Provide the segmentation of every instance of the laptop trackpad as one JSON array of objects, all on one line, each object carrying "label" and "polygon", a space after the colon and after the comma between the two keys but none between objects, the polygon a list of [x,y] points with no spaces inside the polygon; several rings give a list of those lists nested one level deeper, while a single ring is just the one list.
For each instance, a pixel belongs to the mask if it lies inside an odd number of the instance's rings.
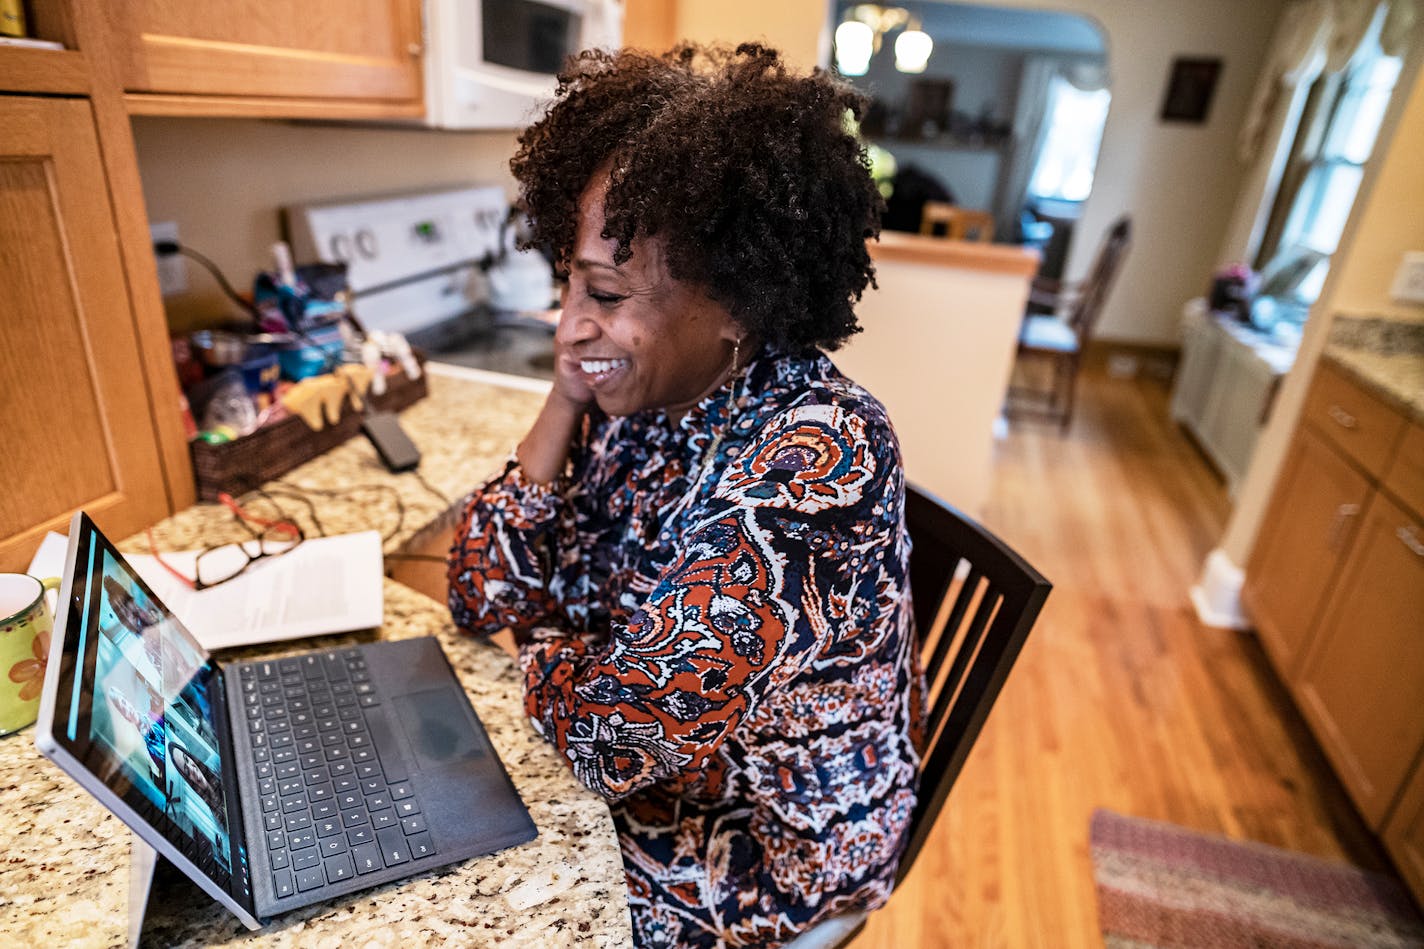
[{"label": "laptop trackpad", "polygon": [[422,771],[442,768],[450,765],[483,757],[486,752],[485,744],[471,720],[468,702],[462,693],[452,688],[438,688],[399,696],[393,700],[399,719]]}]

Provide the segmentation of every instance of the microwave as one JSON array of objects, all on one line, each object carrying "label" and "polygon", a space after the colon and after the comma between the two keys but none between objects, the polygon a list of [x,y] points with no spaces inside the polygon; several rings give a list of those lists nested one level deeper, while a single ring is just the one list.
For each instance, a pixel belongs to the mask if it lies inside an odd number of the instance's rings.
[{"label": "microwave", "polygon": [[618,49],[622,38],[623,12],[621,0],[425,0],[426,125],[449,129],[520,129],[531,123],[554,93],[557,74],[568,55],[589,48]]}]

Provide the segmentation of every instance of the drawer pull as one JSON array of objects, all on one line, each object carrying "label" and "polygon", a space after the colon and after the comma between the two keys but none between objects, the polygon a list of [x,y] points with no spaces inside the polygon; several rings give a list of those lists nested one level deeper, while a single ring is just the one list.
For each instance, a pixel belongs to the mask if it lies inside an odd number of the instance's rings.
[{"label": "drawer pull", "polygon": [[1337,405],[1332,404],[1327,411],[1329,415],[1337,424],[1346,429],[1355,429],[1358,424],[1357,418]]},{"label": "drawer pull", "polygon": [[1346,503],[1339,506],[1332,521],[1327,541],[1327,550],[1338,551],[1344,538],[1346,523],[1360,512],[1360,505],[1352,503]]},{"label": "drawer pull", "polygon": [[1413,527],[1408,525],[1397,527],[1396,535],[1407,548],[1417,556],[1424,557],[1424,542],[1421,542]]}]

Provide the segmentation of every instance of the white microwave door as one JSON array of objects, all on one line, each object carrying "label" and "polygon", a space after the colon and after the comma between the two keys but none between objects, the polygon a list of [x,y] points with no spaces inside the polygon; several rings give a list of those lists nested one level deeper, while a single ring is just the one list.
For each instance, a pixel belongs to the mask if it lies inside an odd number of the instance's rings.
[{"label": "white microwave door", "polygon": [[618,0],[481,0],[477,4],[455,0],[429,0],[427,7],[430,53],[427,95],[432,124],[450,128],[522,128],[535,119],[555,89],[555,74],[568,54],[590,46],[617,46],[620,42],[622,11]]}]

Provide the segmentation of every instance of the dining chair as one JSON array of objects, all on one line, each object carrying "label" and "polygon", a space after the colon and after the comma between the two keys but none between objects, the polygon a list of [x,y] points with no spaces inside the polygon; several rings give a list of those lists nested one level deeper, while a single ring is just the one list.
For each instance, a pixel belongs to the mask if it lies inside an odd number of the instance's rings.
[{"label": "dining chair", "polygon": [[[982,242],[992,242],[994,234],[994,218],[988,211],[965,208],[945,202],[927,201],[923,206],[919,233],[924,236],[941,236],[956,240],[972,240]],[[945,229],[942,235],[938,232],[941,226]]]},{"label": "dining chair", "polygon": [[1026,312],[1021,326],[1017,351],[1020,362],[1050,363],[1053,375],[1050,387],[1045,391],[1019,385],[1011,386],[1005,408],[1009,418],[1036,415],[1058,421],[1062,432],[1068,431],[1074,406],[1077,375],[1088,339],[1126,256],[1131,240],[1131,219],[1125,215],[1116,220],[1107,233],[1087,277],[1079,283],[1068,283],[1041,277],[1035,279],[1030,289],[1029,306],[1051,311],[1047,313]]},{"label": "dining chair", "polygon": [[[925,671],[927,715],[921,753],[919,793],[896,878],[897,887],[906,877],[933,830],[934,824],[1051,590],[1051,583],[998,537],[956,509],[914,485],[907,485],[905,520],[911,540],[910,581],[917,638]],[[787,944],[786,949],[842,949],[863,929],[868,914],[861,911],[825,920]]]}]

